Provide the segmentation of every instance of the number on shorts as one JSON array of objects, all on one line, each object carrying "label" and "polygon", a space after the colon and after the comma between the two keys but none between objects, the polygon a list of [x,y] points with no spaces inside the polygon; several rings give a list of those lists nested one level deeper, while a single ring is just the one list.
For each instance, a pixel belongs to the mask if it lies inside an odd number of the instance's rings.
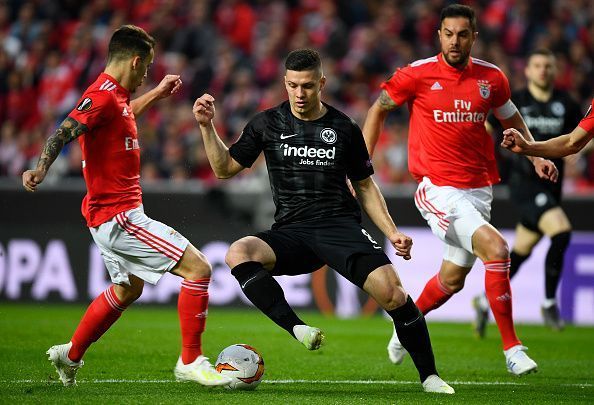
[{"label": "number on shorts", "polygon": [[365,229],[361,229],[362,232],[369,240],[374,246],[375,249],[381,249],[381,247]]}]

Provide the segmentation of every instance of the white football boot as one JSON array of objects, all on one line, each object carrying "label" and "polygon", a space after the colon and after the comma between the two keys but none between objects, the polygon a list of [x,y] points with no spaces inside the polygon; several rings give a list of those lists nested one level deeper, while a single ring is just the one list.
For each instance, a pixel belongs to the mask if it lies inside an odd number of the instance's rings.
[{"label": "white football boot", "polygon": [[517,345],[503,352],[506,358],[506,362],[507,370],[511,373],[517,376],[521,376],[535,372],[537,372],[537,364],[533,360],[529,358],[525,352],[528,348],[521,345]]},{"label": "white football boot", "polygon": [[484,293],[475,296],[472,301],[472,306],[475,312],[475,317],[472,324],[475,335],[482,340],[486,335],[487,326],[489,321],[489,304],[487,299]]},{"label": "white football boot", "polygon": [[72,346],[72,341],[66,344],[56,345],[49,348],[46,353],[49,357],[48,359],[53,365],[55,367],[60,379],[64,386],[76,386],[76,379],[75,379],[78,369],[82,367],[84,363],[83,361],[75,362],[69,359],[68,356],[69,351]]},{"label": "white football boot", "polygon": [[323,332],[319,328],[311,327],[307,325],[296,325],[293,327],[293,331],[297,340],[301,342],[308,350],[316,350],[320,348],[324,342],[325,336]]},{"label": "white football boot", "polygon": [[174,374],[177,381],[189,381],[196,382],[202,385],[209,386],[220,386],[227,385],[231,382],[231,378],[228,377],[217,372],[205,356],[200,355],[191,363],[184,365],[180,356],[174,369]]},{"label": "white football boot", "polygon": [[428,376],[422,384],[425,392],[447,394],[454,394],[455,390],[444,381],[438,376],[436,374]]},{"label": "white football boot", "polygon": [[387,347],[388,355],[390,360],[393,364],[398,365],[402,363],[407,353],[406,349],[402,346],[398,338],[398,337],[396,332],[394,328],[393,334],[391,338]]}]

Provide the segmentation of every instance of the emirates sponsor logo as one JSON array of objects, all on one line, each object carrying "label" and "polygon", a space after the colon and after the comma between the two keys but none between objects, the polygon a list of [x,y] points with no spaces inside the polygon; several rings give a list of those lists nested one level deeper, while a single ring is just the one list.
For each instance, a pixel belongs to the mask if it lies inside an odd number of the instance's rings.
[{"label": "emirates sponsor logo", "polygon": [[472,103],[471,101],[461,100],[454,100],[454,111],[433,110],[434,119],[436,123],[461,123],[466,122],[483,123],[486,118],[486,113],[482,112],[477,112],[471,111]]},{"label": "emirates sponsor logo", "polygon": [[125,140],[125,150],[129,150],[140,149],[138,139],[130,137],[126,137]]}]

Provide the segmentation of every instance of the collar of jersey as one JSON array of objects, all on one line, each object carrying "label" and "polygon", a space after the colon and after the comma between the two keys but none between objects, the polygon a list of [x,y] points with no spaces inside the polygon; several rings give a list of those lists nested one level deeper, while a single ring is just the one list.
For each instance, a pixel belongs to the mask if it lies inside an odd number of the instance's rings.
[{"label": "collar of jersey", "polygon": [[116,85],[118,92],[122,93],[124,95],[129,99],[130,97],[130,93],[128,90],[121,86],[119,82],[114,78],[110,75],[102,71],[101,76],[104,77],[109,80]]},{"label": "collar of jersey", "polygon": [[451,66],[445,61],[442,53],[439,53],[437,56],[439,62],[442,67],[447,71],[453,73],[461,74],[464,72],[470,71],[472,68],[473,63],[472,58],[470,56],[467,65],[461,70]]}]

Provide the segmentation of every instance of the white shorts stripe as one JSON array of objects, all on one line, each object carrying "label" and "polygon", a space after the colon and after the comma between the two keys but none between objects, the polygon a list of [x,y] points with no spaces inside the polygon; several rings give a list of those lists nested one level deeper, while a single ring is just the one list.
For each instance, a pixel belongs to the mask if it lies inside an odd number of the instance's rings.
[{"label": "white shorts stripe", "polygon": [[159,240],[155,239],[151,233],[132,223],[123,214],[119,214],[116,216],[118,219],[118,223],[130,234],[153,248],[173,260],[179,261],[181,254],[177,248],[178,252],[176,252],[172,249],[170,244],[160,243]]},{"label": "white shorts stripe", "polygon": [[167,225],[145,216],[142,205],[118,215],[97,227],[89,228],[95,242],[101,253],[108,271],[114,284],[131,284],[128,275],[132,274],[151,284],[156,284],[164,273],[174,268],[180,260],[189,243],[187,239]]},{"label": "white shorts stripe", "polygon": [[462,267],[472,267],[476,259],[472,245],[472,236],[478,228],[488,223],[490,216],[490,207],[492,199],[492,190],[490,186],[470,189],[460,189],[449,186],[436,186],[425,176],[419,185],[415,194],[415,203],[418,209],[431,228],[433,233],[445,243],[444,259]]},{"label": "white shorts stripe", "polygon": [[445,217],[444,213],[438,210],[427,201],[425,189],[425,186],[419,188],[415,194],[415,200],[417,201],[417,205],[421,207],[438,218],[437,226],[438,226],[446,232],[448,228],[449,222]]},{"label": "white shorts stripe", "polygon": [[129,218],[124,214],[125,221],[129,224],[135,229],[144,234],[150,238],[164,247],[169,249],[172,254],[182,257],[183,251],[174,245],[167,241],[161,238],[157,235],[145,229],[129,220]]},{"label": "white shorts stripe", "polygon": [[133,236],[140,241],[144,243],[152,248],[156,251],[164,255],[172,260],[175,260],[175,257],[168,253],[168,252],[161,249],[155,244],[150,240],[139,234],[135,232],[129,227],[127,225],[121,214],[118,214],[116,217],[118,223],[129,235]]}]

